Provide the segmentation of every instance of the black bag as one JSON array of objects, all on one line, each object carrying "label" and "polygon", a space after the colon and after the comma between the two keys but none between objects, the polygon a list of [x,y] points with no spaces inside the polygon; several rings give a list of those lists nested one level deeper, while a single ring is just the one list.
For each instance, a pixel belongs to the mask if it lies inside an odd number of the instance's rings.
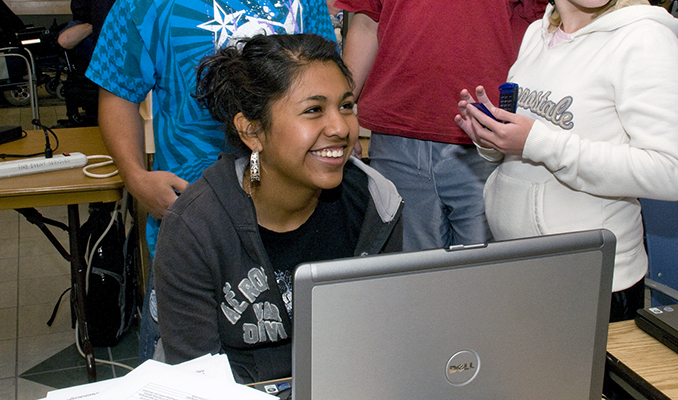
[{"label": "black bag", "polygon": [[[95,203],[90,205],[91,211],[89,218],[82,226],[79,233],[80,248],[85,250],[85,260],[88,265],[87,283],[85,303],[87,316],[89,337],[93,346],[114,346],[134,321],[137,298],[136,294],[137,282],[136,276],[137,256],[135,251],[137,242],[136,230],[133,225],[129,236],[125,237],[125,226],[120,212],[116,208],[116,203]],[[112,213],[115,219],[111,225]]]}]

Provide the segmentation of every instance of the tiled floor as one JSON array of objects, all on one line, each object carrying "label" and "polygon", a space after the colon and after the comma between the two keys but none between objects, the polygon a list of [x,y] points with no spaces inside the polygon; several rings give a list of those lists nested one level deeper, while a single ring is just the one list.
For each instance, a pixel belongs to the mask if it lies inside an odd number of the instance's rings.
[{"label": "tiled floor", "polygon": [[[39,114],[41,123],[46,126],[51,127],[57,125],[59,120],[66,120],[66,107],[63,101],[48,95],[44,89],[40,86],[39,91]],[[11,125],[17,125],[21,126],[23,130],[29,130],[34,129],[32,123],[32,113],[30,107],[13,107],[8,105],[3,97],[0,101],[0,126]]]},{"label": "tiled floor", "polygon": [[[58,313],[52,327],[46,324],[60,295],[70,284],[70,266],[53,247],[40,230],[13,210],[1,210],[0,215],[0,270],[0,372],[0,399],[33,400],[44,397],[48,390],[86,383],[87,378],[84,361],[76,350],[74,332],[72,328],[68,296],[64,296]],[[98,348],[96,354],[98,359],[119,361],[133,367],[137,365],[138,341],[136,330],[131,330],[115,348]],[[46,217],[66,222],[66,207],[49,207],[38,209]],[[104,379],[124,374],[125,370],[98,364],[98,378]],[[53,231],[63,243],[67,243],[67,234],[62,231]],[[87,219],[87,206],[81,206],[81,220]]]},{"label": "tiled floor", "polygon": [[[70,267],[39,229],[13,210],[0,210],[0,400],[33,400],[43,398],[52,389],[87,383],[85,364],[75,346],[75,334],[72,328],[68,294],[62,299],[60,308],[52,327],[46,324],[60,295],[70,284]],[[138,343],[137,329],[132,329],[117,346],[109,348],[97,348],[95,356],[100,359],[117,361],[133,367],[137,365]],[[13,108],[6,106],[0,109],[0,125],[21,125],[23,129],[32,129],[30,108]],[[58,101],[40,98],[41,122],[48,127],[56,125],[58,119],[65,119],[65,106]],[[97,372],[99,380],[124,375],[126,370],[97,363]],[[38,210],[45,216],[66,223],[67,219],[67,207],[47,207]],[[67,247],[67,233],[58,229],[52,229],[56,237]],[[80,207],[81,223],[87,219],[88,212],[86,204]]]}]

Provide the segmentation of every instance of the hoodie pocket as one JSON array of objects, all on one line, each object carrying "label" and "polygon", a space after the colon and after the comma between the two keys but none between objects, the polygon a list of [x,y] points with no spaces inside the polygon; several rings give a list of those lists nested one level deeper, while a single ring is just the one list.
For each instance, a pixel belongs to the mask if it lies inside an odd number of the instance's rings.
[{"label": "hoodie pocket", "polygon": [[484,195],[487,220],[495,239],[502,240],[523,237],[539,236],[548,233],[544,225],[543,212],[543,197],[544,189],[543,184],[517,179],[504,175],[497,168],[488,179],[484,191]]},{"label": "hoodie pocket", "polygon": [[499,170],[495,170],[487,182],[484,193],[488,223],[495,238],[499,240],[602,228],[604,227],[604,213],[605,199],[569,188],[553,178],[542,183],[519,179],[502,174]]}]

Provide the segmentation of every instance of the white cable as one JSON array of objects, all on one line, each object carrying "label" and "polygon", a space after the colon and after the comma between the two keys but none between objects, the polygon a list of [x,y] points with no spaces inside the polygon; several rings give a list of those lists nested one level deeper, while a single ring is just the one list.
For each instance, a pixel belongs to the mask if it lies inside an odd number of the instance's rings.
[{"label": "white cable", "polygon": [[95,159],[104,159],[108,161],[96,163],[91,165],[87,165],[83,167],[83,173],[87,176],[93,178],[106,178],[114,176],[118,174],[118,170],[105,174],[96,174],[88,171],[92,169],[114,164],[112,157],[107,155],[94,155],[90,156],[87,156],[88,161]]},{"label": "white cable", "polygon": [[[134,369],[133,367],[120,363],[113,361],[103,360],[95,358],[94,357],[94,361],[99,363],[111,365],[116,366],[133,371]],[[82,350],[79,341],[79,324],[76,318],[75,335],[75,339],[76,347],[79,353],[82,357],[86,359],[86,356]]]},{"label": "white cable", "polygon": [[[89,286],[89,280],[93,258],[95,251],[89,251],[89,241],[86,245],[85,251],[87,258],[87,265],[85,281],[85,293],[88,294]],[[113,214],[109,223],[105,230],[102,234],[98,239],[95,244],[92,248],[92,250],[96,250],[99,244],[110,230],[116,220],[119,206],[121,200],[118,200],[115,205]]]}]

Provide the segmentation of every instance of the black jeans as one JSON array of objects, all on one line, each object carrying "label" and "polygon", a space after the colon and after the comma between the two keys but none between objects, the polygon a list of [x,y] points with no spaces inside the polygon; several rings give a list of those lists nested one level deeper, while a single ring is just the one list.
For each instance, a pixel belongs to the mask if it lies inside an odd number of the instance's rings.
[{"label": "black jeans", "polygon": [[627,289],[612,293],[610,316],[610,322],[614,322],[634,319],[636,314],[636,310],[644,307],[645,290],[644,279],[641,279],[638,283]]}]

